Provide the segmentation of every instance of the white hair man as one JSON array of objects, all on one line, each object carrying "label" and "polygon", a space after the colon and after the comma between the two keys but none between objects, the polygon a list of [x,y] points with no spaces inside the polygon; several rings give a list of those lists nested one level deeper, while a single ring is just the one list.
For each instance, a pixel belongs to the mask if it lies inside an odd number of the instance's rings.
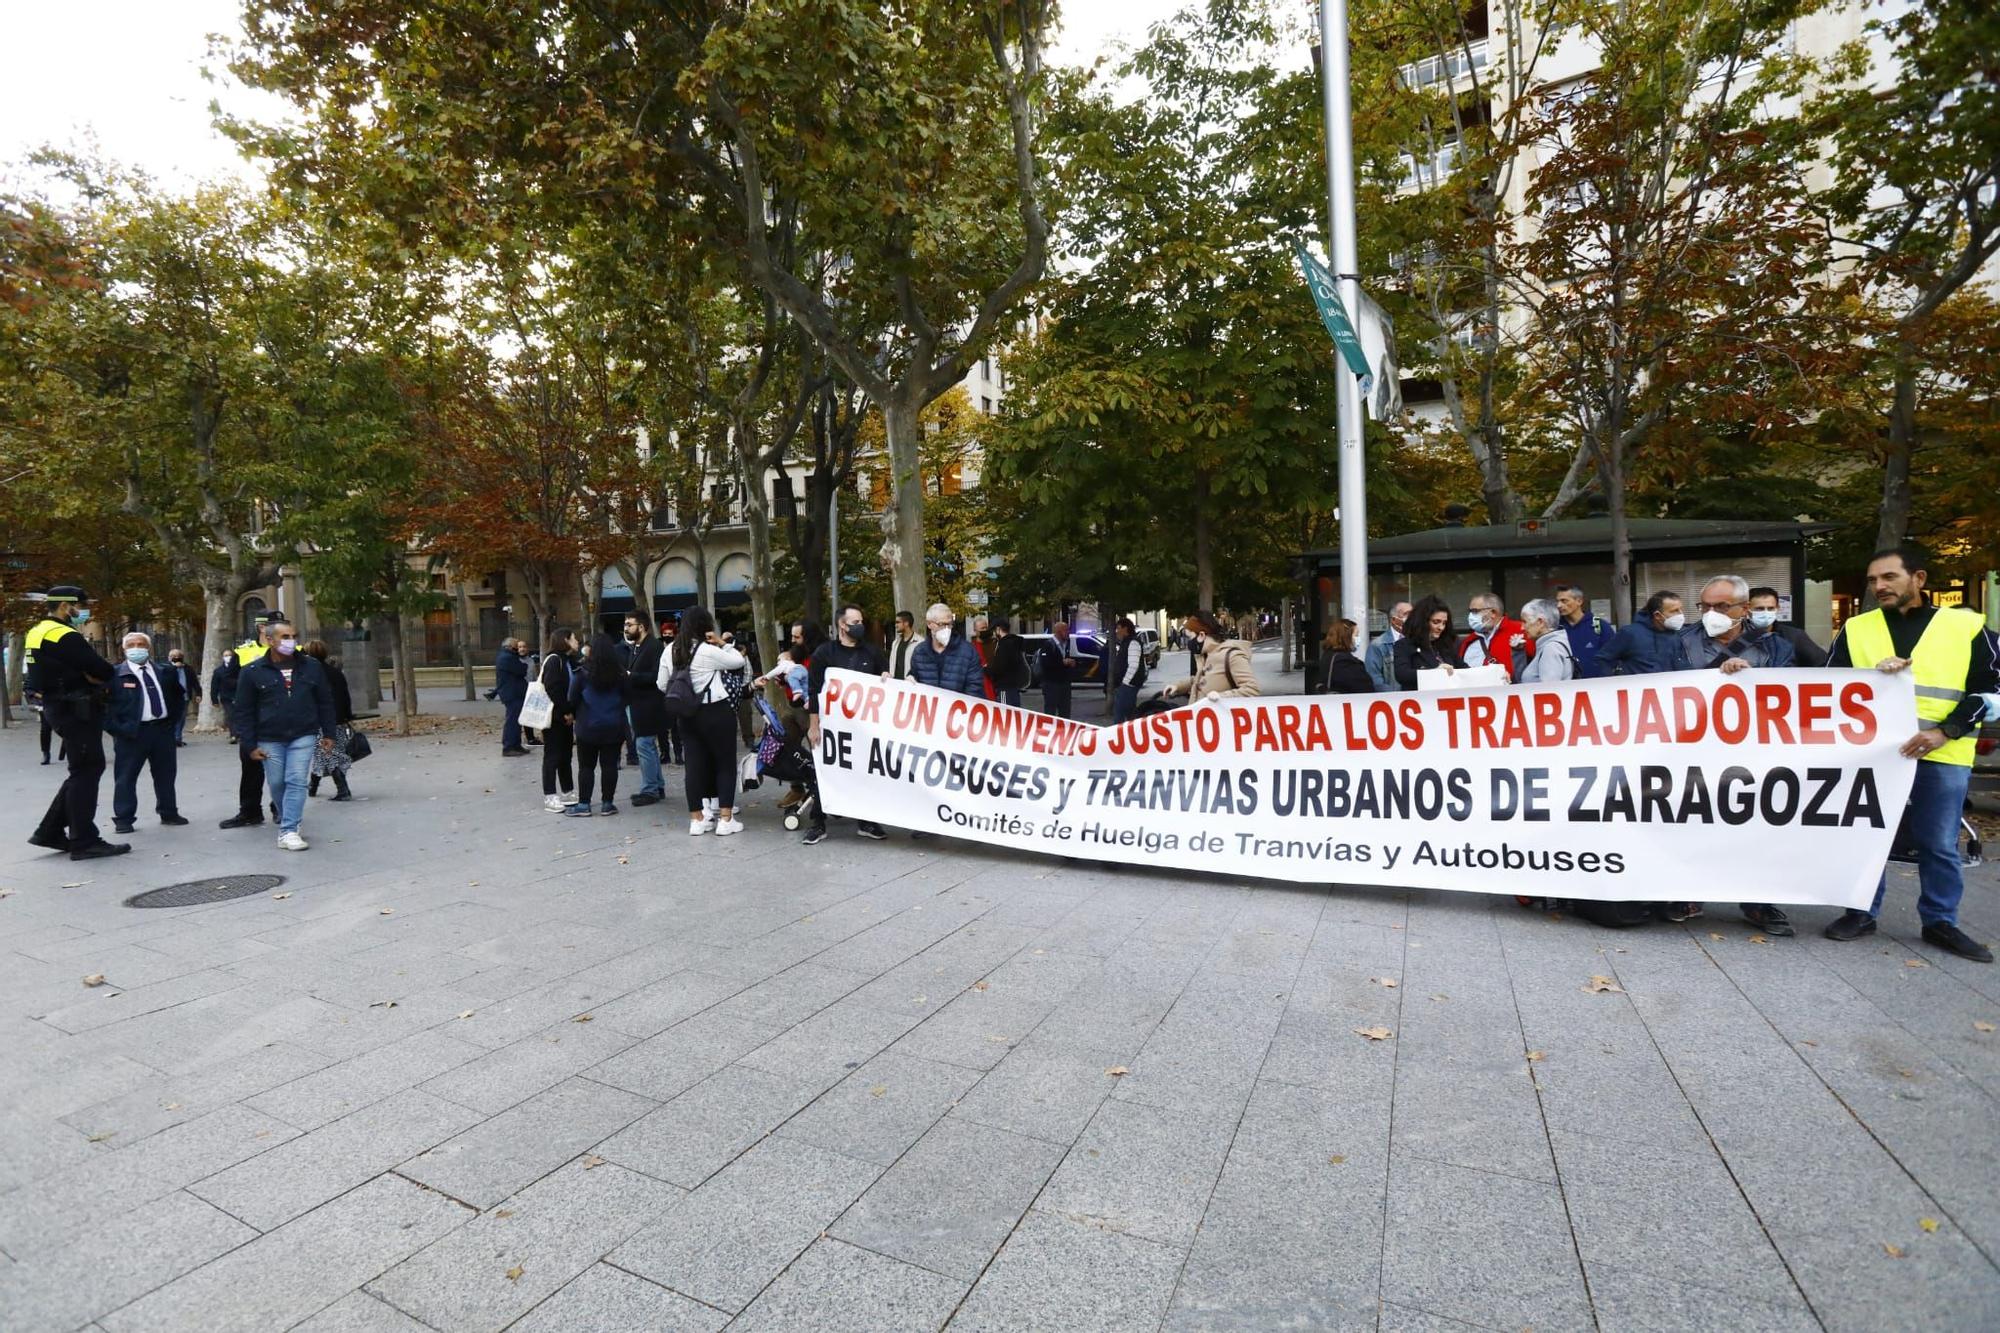
[{"label": "white hair man", "polygon": [[179,826],[189,822],[178,813],[176,792],[177,760],[175,737],[176,720],[186,716],[187,698],[176,673],[160,670],[152,660],[152,640],[147,633],[135,631],[123,636],[123,659],[114,668],[104,728],[113,736],[113,815],[115,831],[129,835],[134,829],[137,813],[137,780],[142,769],[150,769],[157,813],[162,825]]}]

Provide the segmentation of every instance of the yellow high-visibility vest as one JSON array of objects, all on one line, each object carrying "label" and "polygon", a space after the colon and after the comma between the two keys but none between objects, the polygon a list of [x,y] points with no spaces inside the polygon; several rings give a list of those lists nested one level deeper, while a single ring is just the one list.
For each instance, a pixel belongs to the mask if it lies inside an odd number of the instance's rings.
[{"label": "yellow high-visibility vest", "polygon": [[235,647],[232,652],[240,669],[248,665],[265,655],[268,650],[267,646],[256,640],[250,640]]},{"label": "yellow high-visibility vest", "polygon": [[44,618],[31,627],[24,640],[23,666],[23,687],[27,692],[40,693],[41,687],[36,658],[37,649],[45,643],[55,642],[67,635],[75,632],[71,627],[53,618]]},{"label": "yellow high-visibility vest", "polygon": [[[1938,608],[1912,653],[1908,670],[1915,682],[1918,718],[1933,726],[1947,718],[1964,699],[1973,643],[1985,627],[1979,614],[1960,608]],[[1879,609],[1849,619],[1843,627],[1852,665],[1866,668],[1896,655],[1885,612]],[[1977,729],[1923,756],[1924,760],[1971,767],[1975,760]]]}]

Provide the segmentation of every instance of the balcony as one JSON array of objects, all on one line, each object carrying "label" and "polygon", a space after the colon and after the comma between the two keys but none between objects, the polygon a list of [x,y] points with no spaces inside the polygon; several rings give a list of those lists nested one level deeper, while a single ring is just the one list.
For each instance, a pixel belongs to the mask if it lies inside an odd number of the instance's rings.
[{"label": "balcony", "polygon": [[1419,90],[1441,84],[1447,85],[1487,67],[1490,59],[1490,41],[1482,38],[1441,56],[1433,56],[1402,66],[1398,73],[1404,86],[1411,90]]},{"label": "balcony", "polygon": [[1433,188],[1447,179],[1462,159],[1461,146],[1457,141],[1451,141],[1439,146],[1433,153],[1426,155],[1407,155],[1402,188],[1419,190]]}]

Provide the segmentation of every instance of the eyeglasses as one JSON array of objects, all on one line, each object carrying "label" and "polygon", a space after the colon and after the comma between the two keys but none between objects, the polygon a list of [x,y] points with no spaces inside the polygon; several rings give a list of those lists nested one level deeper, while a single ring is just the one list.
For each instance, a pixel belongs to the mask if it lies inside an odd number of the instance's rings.
[{"label": "eyeglasses", "polygon": [[1731,600],[1718,602],[1696,602],[1696,609],[1705,612],[1709,611],[1726,612],[1732,608],[1743,605],[1742,602]]}]

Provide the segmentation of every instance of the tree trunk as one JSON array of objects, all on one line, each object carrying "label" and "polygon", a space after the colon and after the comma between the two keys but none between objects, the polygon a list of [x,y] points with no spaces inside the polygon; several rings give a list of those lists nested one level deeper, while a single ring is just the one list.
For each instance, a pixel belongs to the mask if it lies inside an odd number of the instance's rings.
[{"label": "tree trunk", "polygon": [[829,618],[824,602],[827,583],[826,543],[834,485],[831,477],[816,474],[807,478],[806,510],[794,551],[804,584],[802,618],[825,625]]},{"label": "tree trunk", "polygon": [[[211,677],[231,648],[232,618],[235,598],[225,590],[204,590],[206,621],[199,669]],[[223,729],[229,700],[217,700],[211,691],[205,691],[194,729],[198,732],[214,732]]]},{"label": "tree trunk", "polygon": [[1632,543],[1624,478],[1624,446],[1622,441],[1614,441],[1605,447],[1604,465],[1601,470],[1610,523],[1612,564],[1611,615],[1614,624],[1622,626],[1631,622],[1634,608],[1633,597]]},{"label": "tree trunk", "polygon": [[[371,623],[363,622],[350,627],[349,633],[365,636],[357,639],[351,638],[347,641],[343,664],[351,684],[358,686],[360,693],[358,712],[379,714],[382,698],[379,659]],[[346,653],[353,653],[353,658],[347,659]]]},{"label": "tree trunk", "polygon": [[23,668],[24,636],[21,632],[9,632],[5,637],[6,676],[4,682],[0,682],[0,723],[11,723],[12,716],[11,709],[12,703],[20,695]]},{"label": "tree trunk", "polygon": [[468,588],[464,581],[460,580],[456,582],[456,614],[455,619],[456,645],[461,667],[464,699],[469,702],[476,700],[476,689],[471,627],[472,611]]},{"label": "tree trunk", "polygon": [[1208,474],[1204,471],[1196,471],[1193,511],[1194,551],[1197,585],[1197,603],[1199,608],[1212,611],[1215,604],[1215,588],[1210,525],[1210,508],[1211,486]]},{"label": "tree trunk", "polygon": [[410,697],[413,691],[412,682],[407,672],[408,661],[403,620],[399,613],[387,617],[390,630],[392,672],[397,712],[397,735],[408,736],[411,730],[411,718],[414,712],[414,702]]},{"label": "tree trunk", "polygon": [[1882,495],[1875,549],[1886,549],[1902,542],[1907,537],[1912,505],[1910,482],[1915,431],[1917,357],[1906,330],[1899,329],[1895,349],[1894,374],[1886,453],[1884,459]]},{"label": "tree trunk", "polygon": [[770,525],[769,500],[760,476],[750,476],[746,467],[744,490],[744,506],[750,541],[752,568],[750,588],[754,630],[762,661],[768,663],[776,662],[780,638],[776,630],[775,583]]},{"label": "tree trunk", "polygon": [[924,496],[919,460],[921,433],[918,408],[901,396],[877,405],[882,411],[892,472],[892,506],[886,518],[882,552],[890,567],[896,609],[907,609],[920,618],[929,604],[926,591],[923,507]]}]

